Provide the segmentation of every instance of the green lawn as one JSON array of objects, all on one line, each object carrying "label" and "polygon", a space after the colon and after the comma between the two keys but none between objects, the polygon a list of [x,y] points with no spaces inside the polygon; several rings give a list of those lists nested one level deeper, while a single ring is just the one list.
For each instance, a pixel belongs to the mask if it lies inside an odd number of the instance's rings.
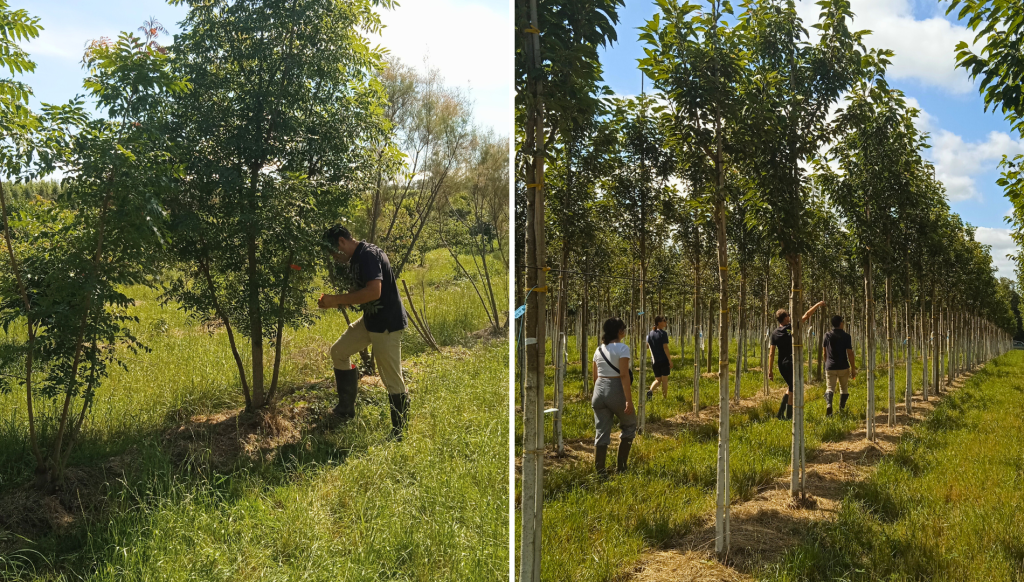
[{"label": "green lawn", "polygon": [[[475,293],[444,254],[431,253],[427,266],[406,275],[445,354],[429,353],[410,325],[403,339],[406,375],[413,399],[407,436],[403,444],[386,441],[390,421],[383,387],[363,385],[355,421],[334,427],[326,413],[334,403],[328,346],[346,329],[341,312],[327,312],[313,326],[286,332],[282,372],[281,424],[236,414],[243,401],[224,331],[204,329],[172,306],[161,306],[156,290],[131,288],[140,321],[133,331],[153,350],[128,359],[128,370],[115,370],[100,390],[82,441],[70,463],[71,486],[82,489],[57,496],[65,510],[56,511],[31,495],[22,395],[0,395],[0,512],[14,507],[26,510],[17,516],[0,516],[0,580],[490,580],[507,575],[508,399],[507,341],[474,342],[467,335],[488,325]],[[494,289],[505,302],[505,278]],[[213,425],[196,421],[208,416],[224,420]],[[54,412],[52,405],[42,411],[44,418]]]}]

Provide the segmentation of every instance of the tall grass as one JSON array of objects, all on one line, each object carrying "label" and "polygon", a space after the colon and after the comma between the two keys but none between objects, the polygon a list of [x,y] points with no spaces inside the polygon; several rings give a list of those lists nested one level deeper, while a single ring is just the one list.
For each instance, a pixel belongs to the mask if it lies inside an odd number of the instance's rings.
[{"label": "tall grass", "polygon": [[[202,327],[173,305],[161,305],[158,290],[139,287],[127,290],[137,301],[131,312],[140,318],[132,330],[153,351],[126,358],[127,370],[115,369],[99,390],[81,442],[69,464],[98,473],[110,458],[123,455],[131,459],[125,474],[110,473],[101,510],[77,516],[71,528],[40,535],[28,542],[0,537],[0,580],[493,580],[507,572],[507,342],[474,344],[468,335],[488,325],[476,295],[443,250],[427,255],[426,266],[407,270],[406,279],[445,354],[430,352],[410,325],[403,337],[404,365],[413,400],[408,435],[401,445],[385,441],[390,421],[383,389],[372,390],[361,402],[358,418],[341,427],[303,430],[297,442],[282,446],[272,457],[237,462],[226,469],[209,460],[217,451],[201,450],[183,460],[168,445],[168,435],[194,415],[237,410],[243,403],[236,370],[223,329]],[[341,312],[331,310],[309,327],[285,331],[281,376],[283,390],[328,408],[334,391],[328,348],[347,326]],[[31,479],[22,394],[0,395],[0,496],[17,493]],[[39,399],[45,428],[56,411],[53,404]],[[504,278],[496,283],[496,292],[506,293]]]},{"label": "tall grass", "polygon": [[814,523],[804,542],[762,573],[762,579],[776,581],[815,580],[859,580],[1010,581],[1024,579],[1024,442],[1020,437],[1024,428],[1024,353],[1013,351],[995,359],[939,405],[927,420],[904,436],[896,452],[881,461],[876,472],[864,482],[850,486],[836,521]]}]

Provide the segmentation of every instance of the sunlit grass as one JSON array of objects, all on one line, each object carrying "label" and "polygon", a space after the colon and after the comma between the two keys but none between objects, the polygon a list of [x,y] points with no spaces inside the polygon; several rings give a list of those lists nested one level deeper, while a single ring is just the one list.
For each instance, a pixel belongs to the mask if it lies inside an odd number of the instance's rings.
[{"label": "sunlit grass", "polygon": [[[714,506],[714,491],[716,483],[717,418],[685,428],[670,438],[649,436],[636,439],[630,459],[630,472],[599,483],[589,462],[568,463],[547,469],[545,476],[545,495],[542,573],[543,580],[600,581],[613,580],[638,560],[644,551],[691,532]],[[730,414],[731,497],[735,501],[750,499],[762,488],[790,471],[791,423],[774,419],[785,385],[776,373],[769,400],[751,408]],[[810,381],[806,387],[806,443],[810,457],[822,442],[840,440],[863,423],[866,407],[866,377],[862,370],[851,384],[847,414],[825,417],[824,382]],[[663,398],[659,389],[648,406],[648,423],[692,412],[692,352],[688,351],[684,362],[678,357],[678,343],[672,345],[675,366],[671,375],[669,397]],[[594,434],[593,413],[581,383],[580,367],[569,338],[570,361],[565,388],[564,438],[591,440]],[[743,373],[740,396],[748,398],[762,393],[763,376],[759,370]],[[887,372],[880,368],[876,373],[876,412],[885,413],[889,404]],[[701,407],[718,406],[718,381],[714,378],[701,378]],[[900,360],[895,373],[897,404],[902,404],[906,368]],[[547,367],[546,399],[554,401],[553,367]],[[920,361],[915,359],[913,377],[915,394],[920,394]],[[516,447],[521,452],[522,415],[517,416]],[[735,342],[731,351],[730,380],[735,381]],[[546,424],[546,443],[554,442],[550,417]],[[614,459],[618,436],[615,430],[609,456]],[[761,361],[748,354],[748,366],[757,367]],[[639,377],[633,391],[635,404],[639,399]],[[589,345],[594,350],[596,338],[590,338]],[[838,413],[838,394],[834,406]],[[521,484],[517,481],[517,500]]]},{"label": "sunlit grass", "polygon": [[1024,424],[1024,353],[1012,351],[987,364],[982,370],[940,404],[927,420],[904,436],[896,452],[881,461],[876,472],[863,483],[850,486],[836,521],[816,523],[809,531],[804,543],[788,552],[780,562],[766,568],[761,578],[774,581],[819,580],[864,580],[1007,581],[1024,579],[1024,442],[1020,438]]},{"label": "sunlit grass", "polygon": [[[231,470],[216,469],[202,457],[179,461],[165,447],[166,432],[195,415],[240,408],[244,400],[224,330],[204,328],[173,305],[161,305],[159,290],[135,286],[126,292],[135,299],[133,332],[153,351],[124,357],[128,370],[114,369],[99,390],[81,442],[71,458],[71,467],[94,467],[117,455],[127,454],[135,461],[127,475],[109,483],[107,507],[102,515],[78,517],[72,529],[16,544],[19,550],[0,559],[0,579],[179,580],[492,580],[507,572],[507,349],[505,340],[475,345],[469,336],[489,324],[473,289],[444,251],[429,253],[425,266],[408,270],[405,278],[445,355],[431,351],[410,325],[403,337],[403,351],[413,403],[407,438],[402,444],[386,443],[389,420],[383,389],[372,391],[353,422],[334,430],[302,433],[300,442],[283,447],[272,460],[237,462]],[[315,383],[326,400],[334,392],[328,348],[347,328],[342,313],[331,309],[310,326],[285,332],[281,374],[282,392]],[[0,394],[0,495],[26,487],[31,469],[22,393]],[[57,410],[54,403],[36,399],[44,440]],[[494,279],[498,305],[507,305],[507,277]],[[24,332],[14,327],[4,342]],[[248,364],[247,343],[239,347]]]}]

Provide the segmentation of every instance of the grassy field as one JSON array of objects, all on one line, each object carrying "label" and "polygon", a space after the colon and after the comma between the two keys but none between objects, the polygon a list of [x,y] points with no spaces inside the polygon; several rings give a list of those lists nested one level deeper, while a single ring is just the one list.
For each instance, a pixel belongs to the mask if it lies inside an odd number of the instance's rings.
[{"label": "grassy field", "polygon": [[[328,348],[347,326],[340,311],[327,312],[311,327],[286,332],[282,372],[283,400],[277,418],[240,414],[242,397],[224,331],[202,327],[171,306],[161,306],[156,290],[130,289],[140,321],[133,330],[153,351],[129,359],[127,371],[115,370],[99,392],[82,441],[71,460],[66,491],[54,498],[39,499],[28,487],[30,465],[20,394],[0,395],[0,580],[492,580],[507,573],[507,349],[507,340],[477,342],[468,336],[488,324],[471,286],[456,273],[443,251],[429,255],[426,265],[405,275],[445,353],[429,353],[411,326],[403,337],[406,376],[412,395],[411,421],[403,444],[385,441],[390,422],[384,388],[364,378],[356,420],[334,427],[328,412],[335,402]],[[505,279],[495,281],[499,302],[505,301]]]},{"label": "grassy field", "polygon": [[818,580],[853,580],[1011,581],[1024,579],[1024,443],[1024,352],[1014,350],[990,362],[969,381],[940,404],[928,419],[905,435],[896,452],[882,460],[876,472],[864,482],[850,487],[835,522],[818,522],[808,533],[805,542],[763,573],[761,579],[775,581]]},{"label": "grassy field", "polygon": [[[644,550],[689,533],[714,506],[714,490],[716,482],[717,417],[690,424],[670,434],[637,438],[630,459],[630,472],[599,483],[589,459],[563,463],[546,469],[542,575],[543,580],[602,581],[614,579],[636,561]],[[730,414],[732,500],[748,500],[761,488],[790,470],[791,423],[774,419],[785,385],[776,374],[771,399],[758,406]],[[847,415],[824,416],[824,383],[810,383],[806,390],[806,442],[810,455],[823,442],[840,440],[864,420],[866,381],[862,371],[851,385]],[[649,424],[692,411],[692,352],[681,363],[676,345],[668,399],[656,394],[648,409]],[[578,364],[569,368],[566,386],[565,439],[592,441],[594,432],[590,400],[578,396],[582,389]],[[740,392],[745,399],[761,393],[763,378],[759,370],[744,373]],[[701,407],[718,406],[717,378],[709,377],[701,380]],[[876,410],[886,412],[888,404],[887,373],[881,369],[876,374]],[[901,402],[905,367],[899,363],[896,372],[897,402]],[[915,392],[920,392],[920,362],[916,360],[914,371]],[[548,368],[547,397],[553,399],[553,370]],[[521,452],[522,416],[517,423],[517,446]],[[618,434],[616,430],[609,455],[613,460]],[[552,442],[551,421],[547,421],[547,442]],[[755,366],[759,361],[748,356],[748,365]],[[735,371],[735,344],[732,359],[731,371]],[[634,402],[640,396],[634,388]]]}]

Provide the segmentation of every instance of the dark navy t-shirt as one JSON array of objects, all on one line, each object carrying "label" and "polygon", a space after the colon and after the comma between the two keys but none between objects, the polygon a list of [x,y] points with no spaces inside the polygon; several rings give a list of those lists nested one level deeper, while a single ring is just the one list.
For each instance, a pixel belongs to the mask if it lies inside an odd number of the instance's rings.
[{"label": "dark navy t-shirt", "polygon": [[853,349],[851,336],[843,330],[838,328],[834,328],[825,335],[823,339],[827,357],[825,365],[825,370],[845,370],[850,368],[847,350]]},{"label": "dark navy t-shirt", "polygon": [[367,331],[375,333],[393,332],[403,330],[407,325],[407,314],[401,301],[394,274],[387,255],[377,246],[361,241],[357,246],[349,263],[356,281],[363,287],[370,281],[381,280],[381,297],[363,308],[363,320]]},{"label": "dark navy t-shirt", "polygon": [[653,363],[657,364],[668,363],[668,359],[662,346],[666,345],[670,342],[666,330],[654,329],[648,333],[647,342],[650,347],[653,357]]},{"label": "dark navy t-shirt", "polygon": [[785,362],[791,363],[793,350],[792,341],[792,328],[790,323],[786,325],[778,327],[771,335],[771,345],[776,346],[776,350],[778,354],[778,361],[780,365]]}]

